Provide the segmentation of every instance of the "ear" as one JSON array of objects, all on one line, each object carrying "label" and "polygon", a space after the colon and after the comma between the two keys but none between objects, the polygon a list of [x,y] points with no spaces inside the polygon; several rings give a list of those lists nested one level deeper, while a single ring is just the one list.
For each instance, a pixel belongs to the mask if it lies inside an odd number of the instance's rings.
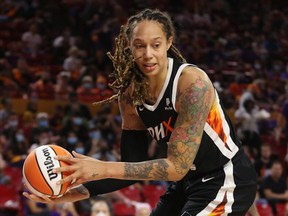
[{"label": "ear", "polygon": [[172,36],[168,38],[167,43],[167,52],[169,50],[171,46],[173,41],[173,37]]}]

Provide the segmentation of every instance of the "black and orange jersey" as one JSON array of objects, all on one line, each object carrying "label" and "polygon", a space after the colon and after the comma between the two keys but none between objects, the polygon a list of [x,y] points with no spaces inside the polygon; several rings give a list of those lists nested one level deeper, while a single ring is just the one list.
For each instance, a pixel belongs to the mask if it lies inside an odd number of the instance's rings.
[{"label": "black and orange jersey", "polygon": [[[239,144],[236,138],[228,116],[226,115],[218,97],[216,90],[216,98],[208,116],[204,129],[201,144],[194,162],[196,170],[188,173],[189,178],[196,178],[218,169],[222,169],[225,164],[239,151]],[[144,104],[140,106],[136,107],[136,111],[142,120],[150,134],[159,144],[162,148],[167,148],[172,131],[177,118],[178,114],[175,108],[176,95],[177,91],[177,86],[179,78],[183,69],[188,66],[197,67],[197,66],[190,64],[183,64],[169,57],[169,66],[167,76],[159,96],[155,104],[153,105]]]}]

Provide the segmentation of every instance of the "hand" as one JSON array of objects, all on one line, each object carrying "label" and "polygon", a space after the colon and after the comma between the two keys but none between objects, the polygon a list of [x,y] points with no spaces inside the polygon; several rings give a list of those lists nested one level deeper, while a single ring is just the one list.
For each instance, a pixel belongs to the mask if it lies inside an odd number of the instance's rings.
[{"label": "hand", "polygon": [[27,192],[23,192],[23,195],[30,200],[35,202],[39,202],[49,204],[61,203],[70,202],[74,202],[85,199],[89,198],[89,191],[82,185],[80,185],[80,186],[69,189],[66,193],[61,196],[57,198],[52,199],[47,196],[44,196],[44,195],[40,197],[34,194],[29,193]]},{"label": "hand", "polygon": [[61,180],[60,179],[59,184],[62,184],[66,182],[72,182],[69,188],[72,188],[85,182],[91,181],[94,180],[99,180],[104,178],[103,174],[105,173],[105,170],[103,166],[100,165],[104,163],[99,160],[77,153],[74,150],[72,153],[74,157],[64,156],[57,156],[56,159],[57,159],[64,162],[68,164],[68,166],[64,166],[59,168],[54,169],[53,172],[59,173],[62,172],[66,174],[68,173],[69,175]]},{"label": "hand", "polygon": [[48,204],[53,203],[53,199],[51,199],[47,196],[43,195],[42,197],[37,196],[33,194],[31,194],[27,192],[23,192],[23,195],[30,200],[36,202],[42,203],[46,203]]}]

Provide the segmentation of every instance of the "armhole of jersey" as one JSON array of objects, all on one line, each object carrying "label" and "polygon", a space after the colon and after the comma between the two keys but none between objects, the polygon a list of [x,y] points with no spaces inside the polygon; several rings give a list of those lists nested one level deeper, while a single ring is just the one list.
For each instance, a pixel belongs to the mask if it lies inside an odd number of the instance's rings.
[{"label": "armhole of jersey", "polygon": [[195,66],[192,64],[182,64],[178,69],[173,82],[172,93],[172,104],[175,111],[177,112],[176,107],[176,99],[177,93],[178,81],[181,74],[183,70],[186,66]]}]

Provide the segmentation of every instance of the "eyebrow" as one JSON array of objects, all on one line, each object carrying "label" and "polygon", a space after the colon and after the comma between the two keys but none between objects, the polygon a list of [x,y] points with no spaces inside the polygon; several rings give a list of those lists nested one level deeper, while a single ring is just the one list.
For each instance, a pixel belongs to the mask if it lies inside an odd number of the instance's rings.
[{"label": "eyebrow", "polygon": [[[160,37],[157,37],[152,39],[153,41],[158,40],[160,39],[161,41],[162,37],[158,36]],[[136,42],[139,41],[143,41],[143,40],[139,38],[135,38],[137,39],[134,39],[134,43],[136,40]]]}]

